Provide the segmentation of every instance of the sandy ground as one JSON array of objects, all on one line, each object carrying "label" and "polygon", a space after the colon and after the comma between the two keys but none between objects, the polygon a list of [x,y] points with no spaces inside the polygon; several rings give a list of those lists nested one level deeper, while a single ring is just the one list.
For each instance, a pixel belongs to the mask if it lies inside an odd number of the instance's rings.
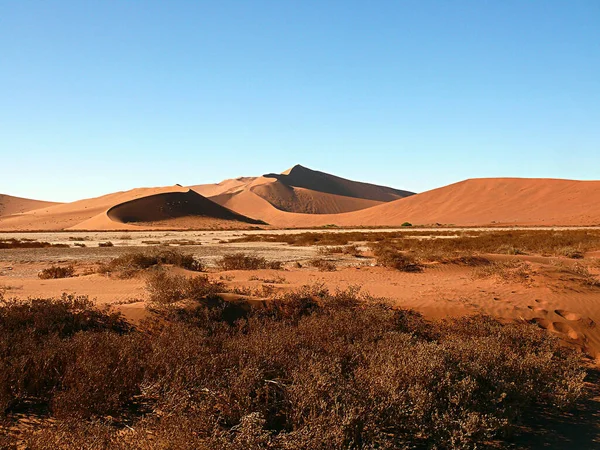
[{"label": "sandy ground", "polygon": [[[147,316],[146,306],[148,297],[144,273],[127,280],[95,273],[99,264],[122,254],[163,244],[193,254],[207,265],[210,279],[223,281],[228,288],[248,292],[252,297],[260,298],[297,289],[304,285],[323,285],[332,290],[359,287],[363,293],[384,298],[395,307],[416,309],[432,320],[482,313],[507,321],[530,321],[561,339],[564,344],[580,350],[583,357],[597,375],[600,362],[600,288],[588,285],[568,270],[575,264],[585,264],[596,278],[600,278],[600,252],[587,253],[583,260],[536,256],[509,256],[487,255],[492,261],[517,260],[526,263],[527,277],[504,279],[496,275],[484,276],[474,267],[436,263],[428,264],[421,273],[407,273],[376,266],[363,245],[366,257],[320,254],[317,247],[296,247],[281,243],[229,243],[225,241],[252,232],[228,231],[209,232],[97,232],[22,233],[1,236],[42,240],[54,243],[69,243],[70,248],[22,249],[0,250],[0,288],[8,298],[45,298],[59,296],[63,293],[88,296],[101,305],[111,305],[135,323]],[[600,397],[598,380],[592,377],[589,385],[594,395],[577,409],[578,417],[557,412],[555,417],[539,417],[540,423],[528,436],[533,440],[530,447],[526,441],[521,448],[537,448],[540,441],[548,443],[544,448],[600,448]],[[284,262],[284,270],[220,271],[215,264],[220,255],[240,251]],[[77,275],[72,278],[45,280],[38,279],[38,272],[52,264],[74,264]],[[332,260],[338,268],[332,272],[322,272],[310,267],[307,262],[316,257]],[[177,268],[168,268],[173,272],[193,276],[198,274]],[[114,247],[98,247],[98,242],[113,241]],[[74,242],[83,243],[87,247],[73,247]],[[269,233],[291,233],[280,229]]]},{"label": "sandy ground", "polygon": [[[536,323],[594,358],[600,355],[600,298],[600,288],[587,285],[565,269],[575,264],[573,260],[535,256],[507,256],[489,255],[491,259],[517,259],[527,262],[528,279],[505,280],[497,276],[481,276],[474,267],[435,263],[429,264],[422,273],[405,273],[376,266],[372,258],[334,255],[325,257],[318,253],[318,247],[298,247],[280,243],[226,243],[228,239],[238,237],[247,232],[217,231],[211,232],[77,233],[26,233],[28,238],[58,243],[84,243],[87,247],[0,250],[0,286],[6,296],[23,298],[60,296],[63,292],[79,295],[87,295],[101,304],[113,304],[135,320],[143,314],[147,294],[143,275],[125,280],[94,273],[98,265],[124,253],[167,243],[186,253],[192,253],[209,267],[209,276],[224,281],[230,288],[251,289],[259,297],[263,287],[276,291],[289,291],[307,284],[323,284],[332,290],[358,286],[362,292],[387,299],[398,307],[413,308],[433,319],[470,314],[484,313],[506,320],[526,320]],[[222,255],[239,251],[283,262],[285,271],[268,270],[219,272],[215,263]],[[75,264],[78,277],[43,281],[37,277],[39,271],[52,264]],[[333,261],[338,269],[333,272],[322,272],[308,266],[307,262],[314,258],[325,258]],[[600,275],[600,254],[591,253],[583,260],[593,275]],[[114,241],[115,247],[97,247],[98,242]],[[196,245],[177,245],[192,242]]]}]

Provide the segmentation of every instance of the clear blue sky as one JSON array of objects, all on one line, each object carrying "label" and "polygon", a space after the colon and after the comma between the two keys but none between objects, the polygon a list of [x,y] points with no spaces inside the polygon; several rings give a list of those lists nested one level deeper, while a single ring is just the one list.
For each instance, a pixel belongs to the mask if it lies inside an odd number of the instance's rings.
[{"label": "clear blue sky", "polygon": [[0,193],[66,201],[142,186],[216,182],[226,178],[282,171],[296,163],[346,177],[420,192],[467,178],[501,176],[600,179],[600,1],[566,0],[379,1],[276,0],[202,1],[10,0],[0,2]]}]

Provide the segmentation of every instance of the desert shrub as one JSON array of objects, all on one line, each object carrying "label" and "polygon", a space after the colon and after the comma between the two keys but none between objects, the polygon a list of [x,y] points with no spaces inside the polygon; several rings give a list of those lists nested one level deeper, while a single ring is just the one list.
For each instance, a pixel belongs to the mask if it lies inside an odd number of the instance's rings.
[{"label": "desert shrub", "polygon": [[214,282],[209,280],[207,276],[203,276],[187,277],[183,275],[170,275],[164,272],[157,272],[148,276],[146,284],[146,288],[149,292],[150,296],[150,301],[162,304],[167,304],[179,301],[185,299],[197,300],[208,296],[212,296],[224,290],[224,284],[221,282]]},{"label": "desert shrub", "polygon": [[378,265],[394,269],[405,272],[421,272],[423,269],[422,265],[413,257],[407,254],[402,253],[395,249],[385,245],[379,245],[372,248]]},{"label": "desert shrub", "polygon": [[105,242],[100,242],[98,243],[98,247],[113,247],[114,245],[111,241],[107,241]]},{"label": "desert shrub", "polygon": [[32,248],[66,248],[70,246],[67,244],[53,244],[46,242],[41,242],[29,239],[21,239],[12,238],[8,239],[0,239],[0,249]]},{"label": "desert shrub", "polygon": [[217,261],[217,265],[223,270],[252,270],[267,269],[282,270],[282,263],[279,261],[268,261],[263,257],[249,255],[242,253],[225,254],[221,259]]},{"label": "desert shrub", "polygon": [[168,250],[162,249],[160,250],[130,252],[113,259],[109,262],[101,265],[98,270],[99,273],[116,273],[123,278],[127,278],[135,275],[140,271],[153,267],[168,264],[183,268],[188,270],[200,272],[205,270],[205,266],[191,254],[187,254],[174,250]]},{"label": "desert shrub", "polygon": [[65,267],[56,266],[52,266],[44,269],[37,274],[40,279],[51,279],[66,278],[73,277],[75,272],[74,266],[70,265]]},{"label": "desert shrub", "polygon": [[[450,256],[457,253],[534,254],[565,256],[565,249],[569,249],[567,256],[573,250],[580,253],[600,249],[600,232],[596,230],[548,230],[470,231],[405,230],[397,232],[383,231],[319,232],[312,232],[288,234],[262,234],[247,235],[228,242],[282,242],[292,245],[306,246],[313,245],[346,245],[352,242],[364,242],[393,244],[398,250],[411,252],[420,257],[420,254],[433,251]],[[438,236],[452,236],[447,239],[427,239]],[[424,236],[426,239],[416,239]]]},{"label": "desert shrub", "polygon": [[[416,312],[392,309],[385,301],[364,297],[355,289],[332,293],[317,285],[287,294],[267,304],[238,304],[215,298],[194,301],[195,307],[174,305],[158,310],[158,315],[135,331],[81,330],[76,334],[54,334],[34,341],[33,333],[17,353],[12,346],[0,346],[0,389],[22,386],[28,398],[45,398],[54,416],[85,418],[111,413],[112,420],[43,421],[40,432],[25,432],[24,440],[29,448],[93,448],[306,449],[428,448],[449,449],[480,448],[512,431],[523,418],[558,407],[566,408],[583,396],[585,370],[576,351],[562,347],[557,339],[528,323],[503,324],[483,316],[429,323]],[[28,321],[12,320],[13,325],[21,323],[27,326],[2,329],[0,342],[17,342],[29,334]],[[127,404],[141,397],[153,407],[142,417],[128,415]],[[33,361],[37,361],[37,379],[23,380],[24,373],[33,374]],[[29,370],[15,373],[15,365]],[[76,313],[70,309],[64,321]]]},{"label": "desert shrub", "polygon": [[309,261],[309,265],[319,270],[320,271],[336,271],[336,264],[332,261],[329,260],[316,258]]},{"label": "desert shrub", "polygon": [[70,340],[79,333],[88,333],[101,331],[110,332],[116,335],[123,335],[129,333],[131,328],[117,312],[97,310],[87,298],[64,295],[58,299],[31,299],[23,301],[0,299],[0,415],[27,400],[34,399],[39,402],[48,404],[56,391],[61,385],[65,371],[73,357],[72,349],[69,345]]},{"label": "desert shrub", "polygon": [[348,245],[346,246],[340,246],[320,247],[318,252],[325,255],[342,254],[348,255],[356,257],[361,257],[362,253],[357,245]]},{"label": "desert shrub", "polygon": [[103,415],[118,412],[124,404],[131,401],[135,395],[139,393],[144,372],[143,357],[146,353],[146,341],[136,334],[120,335],[108,332],[100,333],[78,333],[63,346],[63,351],[71,355],[65,365],[57,390],[53,395],[51,406],[53,413],[57,416],[73,416],[88,417],[99,414]]},{"label": "desert shrub", "polygon": [[559,248],[556,253],[560,256],[564,256],[568,258],[575,259],[580,259],[584,257],[583,253],[580,249],[570,246],[567,247]]},{"label": "desert shrub", "polygon": [[412,224],[409,222],[405,222],[400,225],[403,227],[412,227]]}]

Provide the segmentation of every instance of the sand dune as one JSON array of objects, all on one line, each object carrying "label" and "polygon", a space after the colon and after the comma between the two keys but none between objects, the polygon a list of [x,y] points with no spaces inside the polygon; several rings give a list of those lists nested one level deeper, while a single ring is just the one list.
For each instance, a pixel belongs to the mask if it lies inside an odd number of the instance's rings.
[{"label": "sand dune", "polygon": [[0,194],[0,216],[5,216],[13,214],[17,214],[58,204],[58,203],[23,198]]},{"label": "sand dune", "polygon": [[[294,182],[295,173],[316,173],[315,178],[320,179],[320,173],[296,167],[273,179],[269,176],[228,180],[217,185],[194,186],[192,190],[179,186],[134,189],[66,204],[57,204],[21,213],[0,217],[0,230],[55,230],[72,229],[105,230],[124,229],[246,227],[258,220],[275,227],[315,227],[333,224],[340,226],[398,226],[405,222],[421,225],[441,224],[462,226],[489,225],[600,225],[600,181],[575,181],[571,180],[503,178],[471,179],[433,190],[388,202],[313,190],[288,184],[285,180]],[[376,186],[365,188],[364,196],[392,196],[393,190]],[[197,192],[214,193],[208,200]],[[329,184],[319,188],[329,189]]]},{"label": "sand dune", "polygon": [[343,215],[337,222],[344,225],[398,225],[406,221],[416,224],[425,224],[486,225],[490,224],[523,225],[600,225],[600,181],[583,181],[547,179],[491,178],[489,179],[471,179],[354,213]]},{"label": "sand dune", "polygon": [[310,214],[335,214],[359,210],[375,206],[382,203],[381,201],[370,200],[361,198],[355,198],[289,186],[279,181],[275,181],[270,183],[264,184],[251,188],[251,191],[266,200],[279,210],[290,212]]},{"label": "sand dune", "polygon": [[414,224],[436,224],[469,226],[478,225],[540,225],[544,226],[559,225],[600,225],[600,181],[583,181],[544,179],[495,178],[491,179],[471,179],[402,199],[353,212],[338,214],[301,214],[281,211],[251,190],[219,199],[225,206],[242,214],[261,219],[276,227],[309,227],[333,224],[341,226],[397,226],[407,221]]},{"label": "sand dune", "polygon": [[[217,184],[190,186],[193,190],[210,198],[221,205],[229,207],[232,202],[239,205],[242,199],[253,198],[245,192],[249,191],[265,200],[278,210],[290,213],[311,214],[336,214],[360,210],[372,207],[382,203],[413,195],[413,193],[382,186],[353,181],[342,178],[296,165],[280,174],[269,174],[259,177],[249,177],[226,180]],[[247,205],[242,205],[240,212],[250,210]],[[234,202],[233,196],[243,195]]]},{"label": "sand dune", "polygon": [[309,190],[341,196],[381,202],[388,202],[413,195],[414,193],[377,185],[349,180],[329,174],[309,169],[300,165],[297,165],[280,174],[268,174],[263,176],[267,178],[275,178],[285,185],[302,188]]},{"label": "sand dune", "polygon": [[153,188],[141,188],[78,201],[72,203],[56,205],[24,213],[0,218],[0,230],[62,230],[66,229],[81,230],[103,230],[152,228],[210,228],[223,225],[244,227],[258,222],[228,210],[194,192],[180,186]]}]

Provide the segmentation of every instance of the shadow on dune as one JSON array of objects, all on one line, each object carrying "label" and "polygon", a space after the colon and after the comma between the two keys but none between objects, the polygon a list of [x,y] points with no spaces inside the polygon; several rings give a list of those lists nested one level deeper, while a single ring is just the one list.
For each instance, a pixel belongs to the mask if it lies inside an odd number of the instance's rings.
[{"label": "shadow on dune", "polygon": [[187,217],[198,217],[242,222],[250,224],[264,224],[263,221],[253,219],[234,212],[210,200],[191,190],[185,192],[173,192],[151,195],[119,204],[109,209],[107,215],[113,221],[124,223],[141,223],[158,222]]}]

